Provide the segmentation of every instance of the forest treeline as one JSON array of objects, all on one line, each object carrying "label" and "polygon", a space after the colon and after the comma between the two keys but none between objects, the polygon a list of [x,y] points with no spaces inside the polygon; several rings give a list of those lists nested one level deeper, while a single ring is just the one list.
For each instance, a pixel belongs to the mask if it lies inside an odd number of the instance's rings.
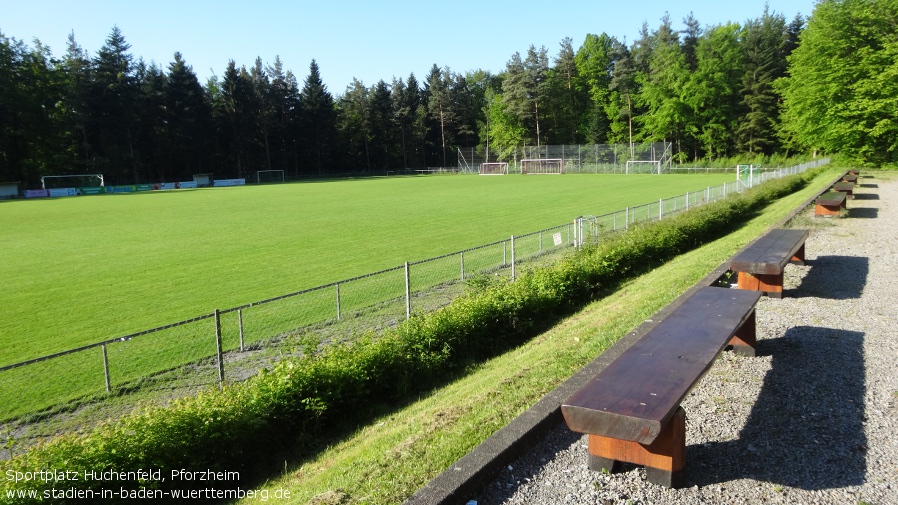
[{"label": "forest treeline", "polygon": [[494,154],[522,145],[616,143],[670,140],[676,161],[683,162],[727,157],[850,151],[861,163],[893,163],[896,158],[896,71],[898,0],[826,0],[817,3],[811,16],[790,19],[768,9],[757,19],[704,27],[691,15],[682,21],[686,29],[677,30],[667,15],[654,30],[644,23],[638,39],[629,44],[607,34],[588,34],[578,48],[567,37],[553,55],[544,46],[513,54],[502,71],[477,70],[460,73],[434,64],[420,80],[413,74],[368,86],[356,79],[336,97],[322,82],[321,70],[313,59],[302,82],[277,59],[266,66],[259,57],[249,69],[230,60],[221,77],[214,76],[203,84],[179,52],[165,68],[132,55],[124,34],[114,26],[101,49],[91,56],[70,34],[65,54],[57,57],[36,39],[32,46],[0,34],[0,181],[22,181],[25,188],[39,185],[40,175],[103,173],[107,184],[153,183],[192,179],[192,174],[253,178],[257,169],[281,169],[293,177],[455,165],[455,147],[488,146]]}]

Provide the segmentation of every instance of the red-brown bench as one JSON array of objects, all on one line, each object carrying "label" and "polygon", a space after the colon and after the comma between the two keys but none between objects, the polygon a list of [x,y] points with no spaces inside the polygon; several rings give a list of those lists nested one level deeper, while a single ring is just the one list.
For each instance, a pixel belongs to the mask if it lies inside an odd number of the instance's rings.
[{"label": "red-brown bench", "polygon": [[745,355],[754,356],[756,333],[755,308],[761,293],[716,287],[703,287],[697,291],[618,357],[582,388],[565,401],[560,409],[570,430],[588,435],[589,469],[615,471],[624,462],[645,466],[647,479],[651,482],[669,487],[679,487],[683,481],[685,465],[685,411],[679,404],[711,367],[718,354],[728,346]]},{"label": "red-brown bench", "polygon": [[844,192],[847,196],[853,197],[853,191],[855,187],[855,182],[849,182],[841,181],[843,182],[838,182],[833,185],[833,190],[840,192]]},{"label": "red-brown bench", "polygon": [[832,192],[823,193],[817,198],[815,206],[815,216],[822,216],[826,217],[837,216],[841,216],[841,209],[846,208],[846,202],[847,196],[844,192],[840,192],[830,191]]},{"label": "red-brown bench", "polygon": [[858,177],[858,175],[849,173],[849,174],[844,175],[842,178],[842,182],[844,182],[857,183]]},{"label": "red-brown bench", "polygon": [[786,264],[790,263],[803,265],[805,257],[805,242],[809,234],[809,230],[791,229],[774,229],[750,245],[731,259],[730,270],[738,273],[737,286],[741,289],[762,291],[771,297],[781,298],[783,293],[783,273]]}]

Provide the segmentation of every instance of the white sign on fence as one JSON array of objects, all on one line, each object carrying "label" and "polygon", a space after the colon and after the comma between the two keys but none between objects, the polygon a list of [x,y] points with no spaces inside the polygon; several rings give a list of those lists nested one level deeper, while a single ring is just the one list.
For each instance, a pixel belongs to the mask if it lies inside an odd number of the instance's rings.
[{"label": "white sign on fence", "polygon": [[215,180],[212,185],[216,187],[225,186],[232,186],[245,185],[245,178],[239,179],[227,179]]},{"label": "white sign on fence", "polygon": [[562,243],[562,237],[560,232],[557,232],[553,234],[553,241],[555,246],[560,246]]}]

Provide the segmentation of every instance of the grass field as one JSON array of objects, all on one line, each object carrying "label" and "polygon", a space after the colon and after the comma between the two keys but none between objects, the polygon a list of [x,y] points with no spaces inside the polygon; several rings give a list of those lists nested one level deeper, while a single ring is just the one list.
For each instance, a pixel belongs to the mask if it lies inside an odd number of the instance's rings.
[{"label": "grass field", "polygon": [[191,190],[0,203],[0,303],[4,316],[0,322],[0,366],[131,333],[222,309],[443,254],[565,223],[582,214],[600,214],[729,182],[733,175],[648,176],[568,175],[561,177],[518,177],[431,176],[383,178]]}]

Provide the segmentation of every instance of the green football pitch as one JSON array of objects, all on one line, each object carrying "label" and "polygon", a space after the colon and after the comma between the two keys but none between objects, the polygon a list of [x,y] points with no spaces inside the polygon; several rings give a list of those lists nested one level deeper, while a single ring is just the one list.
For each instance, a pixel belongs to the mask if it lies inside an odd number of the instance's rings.
[{"label": "green football pitch", "polygon": [[418,176],[296,183],[8,202],[0,203],[0,308],[0,366],[5,365],[186,319],[211,312],[392,267],[571,222],[577,215],[599,215],[733,181],[734,175],[568,175],[560,176]]}]

